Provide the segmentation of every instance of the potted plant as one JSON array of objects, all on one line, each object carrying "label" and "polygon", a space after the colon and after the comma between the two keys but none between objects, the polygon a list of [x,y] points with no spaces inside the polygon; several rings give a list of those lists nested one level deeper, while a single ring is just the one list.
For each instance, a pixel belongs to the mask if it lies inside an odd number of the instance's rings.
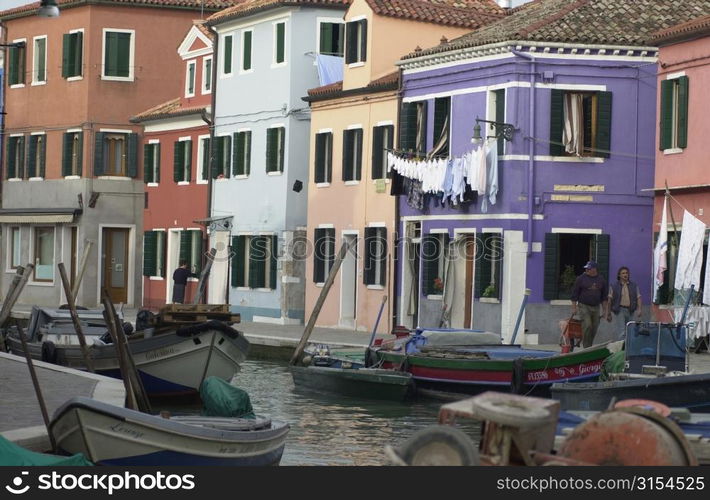
[{"label": "potted plant", "polygon": [[485,288],[482,294],[482,297],[489,298],[498,298],[498,293],[497,288],[494,284],[490,284],[489,286]]},{"label": "potted plant", "polygon": [[561,273],[559,281],[559,299],[568,299],[571,297],[572,289],[574,285],[576,279],[576,275],[574,270],[574,266],[569,264],[565,266],[565,270]]}]

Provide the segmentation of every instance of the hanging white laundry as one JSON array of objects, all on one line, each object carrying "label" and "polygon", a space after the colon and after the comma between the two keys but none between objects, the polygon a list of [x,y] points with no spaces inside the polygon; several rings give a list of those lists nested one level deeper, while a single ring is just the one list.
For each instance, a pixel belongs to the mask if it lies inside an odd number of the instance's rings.
[{"label": "hanging white laundry", "polygon": [[682,234],[678,254],[678,258],[674,288],[679,289],[690,288],[691,285],[695,285],[695,289],[698,290],[700,280],[703,252],[703,244],[705,233],[705,224],[691,214],[686,210],[683,217]]},{"label": "hanging white laundry", "polygon": [[487,213],[488,207],[488,203],[495,205],[497,199],[498,185],[498,152],[497,143],[493,143],[488,149],[487,160],[487,184],[486,195],[482,196],[481,209],[482,213]]}]

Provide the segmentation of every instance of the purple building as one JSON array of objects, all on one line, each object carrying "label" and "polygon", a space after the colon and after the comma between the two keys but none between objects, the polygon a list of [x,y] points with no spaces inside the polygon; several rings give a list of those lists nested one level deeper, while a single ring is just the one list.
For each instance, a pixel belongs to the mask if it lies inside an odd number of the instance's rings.
[{"label": "purple building", "polygon": [[[584,2],[540,0],[515,9],[504,19],[460,38],[406,56],[399,62],[403,77],[398,152],[413,151],[452,159],[474,176],[473,191],[480,191],[475,201],[442,204],[439,195],[421,195],[419,182],[405,179],[405,194],[399,195],[400,242],[397,277],[399,322],[408,326],[479,328],[500,332],[510,342],[526,288],[531,290],[515,343],[556,343],[560,336],[558,320],[570,317],[570,285],[589,259],[598,261],[601,274],[615,280],[618,267],[628,266],[647,306],[651,292],[653,188],[655,143],[657,49],[646,42],[654,31],[691,19],[707,9],[707,0],[692,0],[681,3],[665,0],[591,0]],[[471,143],[478,131],[489,152],[482,182],[480,157],[470,161],[466,154],[480,147]],[[400,170],[410,177],[413,171],[434,171],[436,161],[417,160]],[[612,338],[612,328],[604,321],[596,340]]]}]

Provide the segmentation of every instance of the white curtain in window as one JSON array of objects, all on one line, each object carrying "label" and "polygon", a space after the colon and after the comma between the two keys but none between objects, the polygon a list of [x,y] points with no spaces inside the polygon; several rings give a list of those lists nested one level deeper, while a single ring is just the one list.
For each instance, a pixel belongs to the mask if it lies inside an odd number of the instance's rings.
[{"label": "white curtain in window", "polygon": [[575,93],[565,93],[564,98],[564,125],[562,141],[568,154],[573,154],[578,156],[582,155],[584,146],[583,109],[583,95]]}]

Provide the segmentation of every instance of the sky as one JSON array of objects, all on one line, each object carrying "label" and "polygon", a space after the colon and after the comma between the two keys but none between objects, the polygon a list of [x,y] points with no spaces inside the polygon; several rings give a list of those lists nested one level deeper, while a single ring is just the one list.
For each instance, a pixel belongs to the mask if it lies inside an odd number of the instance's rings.
[{"label": "sky", "polygon": [[31,3],[38,0],[0,0],[0,11]]}]

